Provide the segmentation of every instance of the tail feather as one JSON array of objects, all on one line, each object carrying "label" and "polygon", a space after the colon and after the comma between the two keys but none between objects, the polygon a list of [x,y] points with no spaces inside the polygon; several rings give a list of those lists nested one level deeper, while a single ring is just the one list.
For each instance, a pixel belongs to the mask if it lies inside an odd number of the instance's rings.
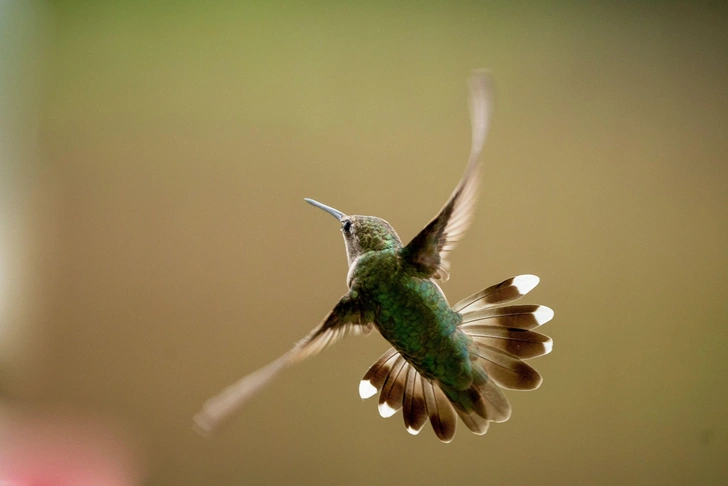
[{"label": "tail feather", "polygon": [[486,376],[482,380],[476,379],[468,389],[460,391],[449,389],[440,385],[443,389],[458,413],[471,430],[476,431],[472,429],[464,417],[464,414],[474,418],[479,417],[487,421],[500,422],[504,422],[510,417],[511,409],[509,402],[497,384],[490,378]]},{"label": "tail feather", "polygon": [[425,399],[430,422],[436,435],[442,442],[449,443],[454,437],[456,431],[457,417],[455,410],[446,396],[440,387],[423,378],[422,379]]},{"label": "tail feather", "polygon": [[360,394],[362,398],[369,398],[381,390],[378,407],[381,416],[388,417],[403,409],[404,424],[408,432],[414,435],[418,434],[429,419],[435,433],[442,442],[450,442],[454,436],[458,415],[472,433],[480,435],[486,433],[490,422],[507,420],[510,414],[510,405],[505,397],[491,380],[485,378],[484,383],[474,384],[468,389],[459,391],[445,387],[424,377],[392,347],[372,365],[360,383]]},{"label": "tail feather", "polygon": [[479,358],[478,362],[483,368],[488,377],[498,385],[504,388],[518,390],[533,390],[539,387],[542,382],[542,378],[536,370],[521,360],[511,354],[496,348],[476,342],[472,352],[475,357]]},{"label": "tail feather", "polygon": [[469,430],[477,435],[484,435],[488,430],[490,421],[480,416],[474,411],[466,412],[456,407],[455,410],[458,415]]},{"label": "tail feather", "polygon": [[475,325],[488,325],[527,330],[531,330],[548,322],[553,318],[554,314],[550,308],[540,305],[514,305],[516,306],[491,307],[462,313],[462,327],[466,328]]},{"label": "tail feather", "polygon": [[464,299],[453,306],[453,310],[457,312],[471,312],[491,306],[502,304],[516,300],[525,295],[538,285],[540,279],[534,275],[521,275],[506,280],[500,283],[487,288]]},{"label": "tail feather", "polygon": [[520,359],[529,359],[547,354],[551,351],[553,343],[550,337],[536,332],[519,329],[482,325],[484,326],[472,326],[467,329],[467,333],[475,342],[487,345],[508,353]]},{"label": "tail feather", "polygon": [[423,387],[423,379],[413,366],[408,366],[407,380],[405,388],[405,394],[403,400],[403,415],[405,426],[408,432],[414,435],[418,434],[424,426],[428,418],[427,410]]},{"label": "tail feather", "polygon": [[445,385],[441,383],[437,383],[456,409],[468,413],[472,411],[482,417],[487,418],[487,412],[485,402],[483,397],[479,390],[478,385],[474,384],[463,390],[459,390]]},{"label": "tail feather", "polygon": [[373,364],[360,382],[360,396],[367,399],[381,390],[379,401],[379,413],[384,417],[389,417],[403,408],[404,423],[408,432],[415,435],[421,431],[428,418],[438,438],[444,442],[450,442],[454,436],[457,419],[455,410],[440,386],[425,378],[392,347]]},{"label": "tail feather", "polygon": [[362,399],[368,398],[376,394],[382,387],[393,365],[400,355],[394,348],[391,348],[381,356],[369,369],[361,381],[359,387],[359,392]]},{"label": "tail feather", "polygon": [[532,330],[550,321],[555,313],[548,307],[540,305],[500,305],[520,298],[534,288],[539,282],[538,277],[531,275],[522,275],[510,279],[481,291],[456,304],[453,308],[461,313],[462,321],[459,327],[474,343],[471,350],[471,357],[475,369],[482,369],[487,376],[483,390],[487,389],[490,396],[495,402],[500,404],[502,418],[510,415],[510,406],[498,387],[520,390],[532,390],[538,388],[542,382],[542,378],[538,372],[522,360],[544,355],[552,351],[553,343],[550,337]]},{"label": "tail feather", "polygon": [[389,417],[393,415],[402,408],[405,389],[405,384],[409,366],[405,358],[399,355],[387,376],[380,395],[378,409],[381,416],[385,418]]},{"label": "tail feather", "polygon": [[488,416],[487,405],[483,395],[477,385],[473,385],[466,390],[450,390],[443,386],[445,394],[454,406],[456,412],[466,426],[474,433],[478,435],[484,435],[487,431],[491,420]]},{"label": "tail feather", "polygon": [[487,418],[493,422],[500,423],[507,421],[510,417],[511,413],[511,407],[509,401],[498,386],[491,380],[489,379],[479,388],[483,396],[485,402]]}]

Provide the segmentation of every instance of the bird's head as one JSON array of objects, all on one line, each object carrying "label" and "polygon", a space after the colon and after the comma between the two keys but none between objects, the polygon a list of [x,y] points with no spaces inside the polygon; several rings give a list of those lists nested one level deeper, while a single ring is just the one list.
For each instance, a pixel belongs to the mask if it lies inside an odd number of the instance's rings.
[{"label": "bird's head", "polygon": [[388,222],[380,218],[371,216],[347,215],[335,209],[311,199],[305,198],[307,202],[327,212],[340,221],[342,234],[346,245],[348,262],[350,266],[360,255],[372,251],[378,251],[402,247],[401,242],[396,232]]}]

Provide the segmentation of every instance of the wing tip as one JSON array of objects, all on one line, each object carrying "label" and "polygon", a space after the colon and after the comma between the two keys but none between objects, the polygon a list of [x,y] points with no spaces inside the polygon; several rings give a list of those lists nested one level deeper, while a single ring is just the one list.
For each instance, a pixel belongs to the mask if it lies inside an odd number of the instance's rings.
[{"label": "wing tip", "polygon": [[476,68],[471,70],[469,78],[470,82],[482,81],[489,81],[492,79],[493,73],[492,69],[483,67],[479,67],[481,68]]},{"label": "wing tip", "polygon": [[204,410],[194,415],[192,429],[201,436],[208,439],[212,436],[215,431],[216,427],[216,421]]},{"label": "wing tip", "polygon": [[492,80],[493,73],[492,69],[482,67],[478,68],[472,69],[469,76],[468,81],[471,85],[477,83],[490,83]]}]

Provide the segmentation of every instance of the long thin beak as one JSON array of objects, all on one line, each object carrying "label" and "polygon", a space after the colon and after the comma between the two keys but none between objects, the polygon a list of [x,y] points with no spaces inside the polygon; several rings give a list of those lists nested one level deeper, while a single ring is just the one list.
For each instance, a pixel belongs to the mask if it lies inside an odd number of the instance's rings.
[{"label": "long thin beak", "polygon": [[328,206],[309,198],[305,198],[305,201],[312,205],[321,209],[327,212],[332,215],[340,221],[347,215],[333,208]]}]

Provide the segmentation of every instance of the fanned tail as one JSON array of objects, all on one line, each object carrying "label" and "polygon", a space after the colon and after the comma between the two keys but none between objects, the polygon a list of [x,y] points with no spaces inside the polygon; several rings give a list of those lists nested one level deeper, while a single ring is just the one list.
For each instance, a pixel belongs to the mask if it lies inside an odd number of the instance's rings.
[{"label": "fanned tail", "polygon": [[437,437],[444,442],[450,442],[455,434],[458,415],[468,429],[479,435],[486,433],[490,422],[503,422],[510,417],[510,405],[500,389],[492,380],[486,377],[465,390],[460,391],[449,388],[437,381],[433,381],[424,377],[398,352],[393,348],[389,348],[370,368],[360,382],[359,390],[361,398],[366,399],[380,392],[378,409],[381,416],[387,418],[402,410],[405,427],[409,433],[416,435],[421,431],[425,424],[429,420]]},{"label": "fanned tail", "polygon": [[399,353],[393,348],[389,348],[369,369],[361,381],[359,388],[360,396],[364,399],[371,397],[381,390],[378,409],[381,416],[387,418],[402,409],[405,426],[408,432],[415,435],[421,431],[428,418],[438,438],[444,442],[450,442],[455,434],[457,419],[455,410],[439,386],[420,375],[414,367]]},{"label": "fanned tail", "polygon": [[552,349],[552,338],[531,330],[551,320],[554,314],[550,308],[540,305],[503,305],[518,299],[534,288],[539,282],[538,277],[531,275],[522,275],[507,280],[470,296],[454,306],[462,315],[461,331],[471,338],[474,343],[471,353],[472,364],[480,366],[490,380],[500,387],[518,390],[532,390],[538,388],[542,382],[540,374],[523,360],[548,354]]},{"label": "fanned tail", "polygon": [[438,381],[425,378],[394,348],[389,349],[369,369],[360,383],[359,391],[362,398],[366,399],[381,391],[379,399],[379,412],[382,417],[390,417],[402,408],[405,427],[412,434],[418,434],[429,419],[436,436],[443,442],[450,442],[455,434],[458,415],[470,431],[479,435],[485,434],[491,422],[505,422],[511,417],[511,407],[501,388],[528,390],[537,388],[543,380],[537,371],[522,361],[549,353],[553,347],[551,338],[532,330],[552,319],[554,313],[550,308],[539,305],[505,305],[525,295],[539,283],[539,278],[530,274],[512,278],[474,294],[455,305],[452,309],[461,313],[463,319],[458,329],[472,339],[471,358],[474,373],[472,386],[464,390],[458,390],[444,385]]}]

